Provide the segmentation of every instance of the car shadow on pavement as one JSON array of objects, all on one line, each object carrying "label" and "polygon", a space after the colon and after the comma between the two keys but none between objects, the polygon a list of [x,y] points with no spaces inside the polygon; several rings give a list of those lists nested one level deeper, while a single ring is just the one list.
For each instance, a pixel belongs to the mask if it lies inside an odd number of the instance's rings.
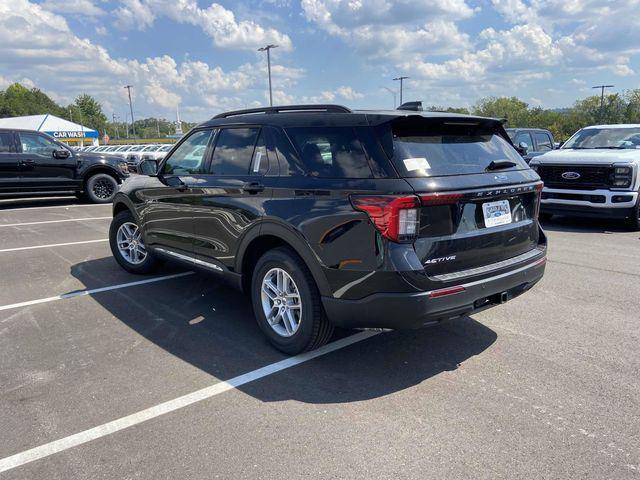
[{"label": "car shadow on pavement", "polygon": [[[200,273],[176,279],[95,294],[93,298],[115,318],[156,346],[220,380],[226,380],[285,358],[268,343],[256,324],[248,297],[223,285],[215,278]],[[310,403],[338,403],[359,401],[388,395],[418,384],[443,372],[457,369],[462,363],[490,347],[498,337],[494,331],[469,317],[464,317],[439,326],[420,330],[386,332],[264,379],[241,386],[240,390],[262,401],[268,402],[294,400]],[[88,282],[93,283],[96,272],[105,267],[103,259],[84,262],[72,267],[71,274],[82,282],[90,271]],[[349,335],[354,332],[340,331],[337,336]],[[131,282],[141,277],[131,276]],[[168,266],[166,273],[174,270]],[[165,274],[164,267],[158,274]]]},{"label": "car shadow on pavement", "polygon": [[620,233],[629,232],[629,229],[625,225],[624,221],[615,219],[599,219],[563,216],[553,216],[552,219],[542,222],[541,224],[544,230],[562,232],[579,232],[602,233]]}]

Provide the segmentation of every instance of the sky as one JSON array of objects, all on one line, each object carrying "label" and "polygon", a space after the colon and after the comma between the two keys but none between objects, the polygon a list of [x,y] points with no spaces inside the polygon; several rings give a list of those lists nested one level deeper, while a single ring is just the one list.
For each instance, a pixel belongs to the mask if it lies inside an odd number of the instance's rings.
[{"label": "sky", "polygon": [[355,108],[392,108],[399,86],[392,78],[407,75],[403,100],[422,100],[425,105],[469,106],[485,96],[516,96],[532,105],[553,108],[570,106],[575,100],[597,93],[590,87],[603,83],[615,85],[614,92],[640,87],[640,0],[239,0],[235,1],[185,0],[0,0],[0,90],[15,81],[42,89],[59,103],[68,104],[79,94],[88,93],[99,99],[107,116],[118,115],[123,121],[128,107],[125,86],[131,84],[135,118],[157,116],[175,120],[177,107],[183,120],[200,122],[224,110],[268,105],[267,57],[256,49],[267,44],[279,45],[271,51],[274,104],[336,103]]}]

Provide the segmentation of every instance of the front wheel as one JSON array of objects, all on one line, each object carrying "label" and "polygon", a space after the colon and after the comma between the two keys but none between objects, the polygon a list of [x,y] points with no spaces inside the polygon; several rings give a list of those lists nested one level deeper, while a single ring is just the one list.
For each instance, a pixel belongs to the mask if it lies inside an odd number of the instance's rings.
[{"label": "front wheel", "polygon": [[635,232],[636,231],[640,231],[640,194],[634,208],[632,216],[627,220],[627,224],[630,230]]},{"label": "front wheel", "polygon": [[156,268],[158,261],[147,251],[142,238],[142,232],[131,212],[127,210],[119,213],[113,218],[110,228],[109,235],[110,247],[113,255],[117,262],[128,272],[139,274],[144,274],[149,273]]},{"label": "front wheel", "polygon": [[112,202],[114,197],[118,190],[118,182],[113,176],[105,173],[97,173],[87,179],[85,187],[85,193],[88,199],[94,203],[108,203]]},{"label": "front wheel", "polygon": [[254,269],[251,290],[253,308],[258,324],[271,343],[280,351],[292,355],[317,348],[325,344],[333,333],[333,326],[326,318],[315,282],[307,267],[299,256],[289,248],[276,248],[265,253],[258,261]]}]

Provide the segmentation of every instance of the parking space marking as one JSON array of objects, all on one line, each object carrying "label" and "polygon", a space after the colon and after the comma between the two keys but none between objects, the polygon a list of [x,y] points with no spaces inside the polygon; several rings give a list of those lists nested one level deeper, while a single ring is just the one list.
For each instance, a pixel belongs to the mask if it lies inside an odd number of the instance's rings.
[{"label": "parking space marking", "polygon": [[42,206],[26,207],[19,208],[14,208],[2,209],[0,206],[0,212],[20,211],[38,209],[68,208],[89,207],[112,207],[112,204],[108,203],[106,204],[91,204],[87,205],[83,204],[71,205],[64,205]]},{"label": "parking space marking", "polygon": [[0,224],[0,227],[11,227],[24,226],[45,224],[49,224],[67,222],[75,222],[95,220],[99,220],[112,219],[112,216],[107,216],[103,217],[89,217],[74,219],[67,219],[55,220],[32,222],[21,223],[7,224]]},{"label": "parking space marking", "polygon": [[0,306],[0,311],[8,310],[28,306],[45,303],[82,296],[87,296],[102,292],[120,289],[162,281],[194,274],[195,272],[190,271],[181,273],[149,278],[142,280],[109,286],[83,290],[75,291],[55,296],[28,301],[8,305]]},{"label": "parking space marking", "polygon": [[3,249],[0,249],[0,253],[28,250],[46,248],[50,248],[64,246],[86,244],[104,242],[108,241],[108,239],[95,239],[97,240],[92,240],[62,243],[32,246]]},{"label": "parking space marking", "polygon": [[220,394],[237,388],[243,385],[295,366],[377,335],[380,331],[363,331],[338,340],[312,351],[293,356],[246,373],[165,402],[138,412],[63,438],[19,453],[0,460],[0,473],[52,455],[158,417]]}]

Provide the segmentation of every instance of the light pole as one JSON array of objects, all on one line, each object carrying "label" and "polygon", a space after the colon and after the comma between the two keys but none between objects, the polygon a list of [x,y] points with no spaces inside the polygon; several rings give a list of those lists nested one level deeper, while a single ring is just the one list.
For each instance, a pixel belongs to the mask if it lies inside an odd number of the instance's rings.
[{"label": "light pole", "polygon": [[117,139],[119,138],[119,134],[117,122],[118,117],[117,117],[115,113],[112,114],[112,115],[115,132],[115,138]]},{"label": "light pole", "polygon": [[612,88],[615,86],[613,85],[597,85],[599,86],[594,86],[591,88],[596,89],[601,89],[601,95],[600,114],[600,121],[604,121],[604,93],[606,88]]},{"label": "light pole", "polygon": [[129,139],[129,133],[128,118],[128,114],[129,113],[125,112],[125,126],[124,124],[126,131],[126,138]]},{"label": "light pole", "polygon": [[132,105],[131,92],[132,85],[127,85],[123,88],[127,89],[131,116],[132,137],[135,137],[135,133],[134,118]]},{"label": "light pole", "polygon": [[402,76],[392,79],[395,81],[400,81],[400,105],[404,104],[403,103],[403,82],[404,80],[410,78],[407,76]]},{"label": "light pole", "polygon": [[383,86],[380,87],[386,90],[393,95],[394,109],[395,109],[397,105],[396,102],[396,92],[393,90],[387,87]]},{"label": "light pole", "polygon": [[270,50],[279,46],[277,45],[270,44],[266,46],[259,48],[258,51],[266,51],[267,53],[268,71],[269,93],[270,106],[273,106],[272,90],[271,69],[270,54]]}]

